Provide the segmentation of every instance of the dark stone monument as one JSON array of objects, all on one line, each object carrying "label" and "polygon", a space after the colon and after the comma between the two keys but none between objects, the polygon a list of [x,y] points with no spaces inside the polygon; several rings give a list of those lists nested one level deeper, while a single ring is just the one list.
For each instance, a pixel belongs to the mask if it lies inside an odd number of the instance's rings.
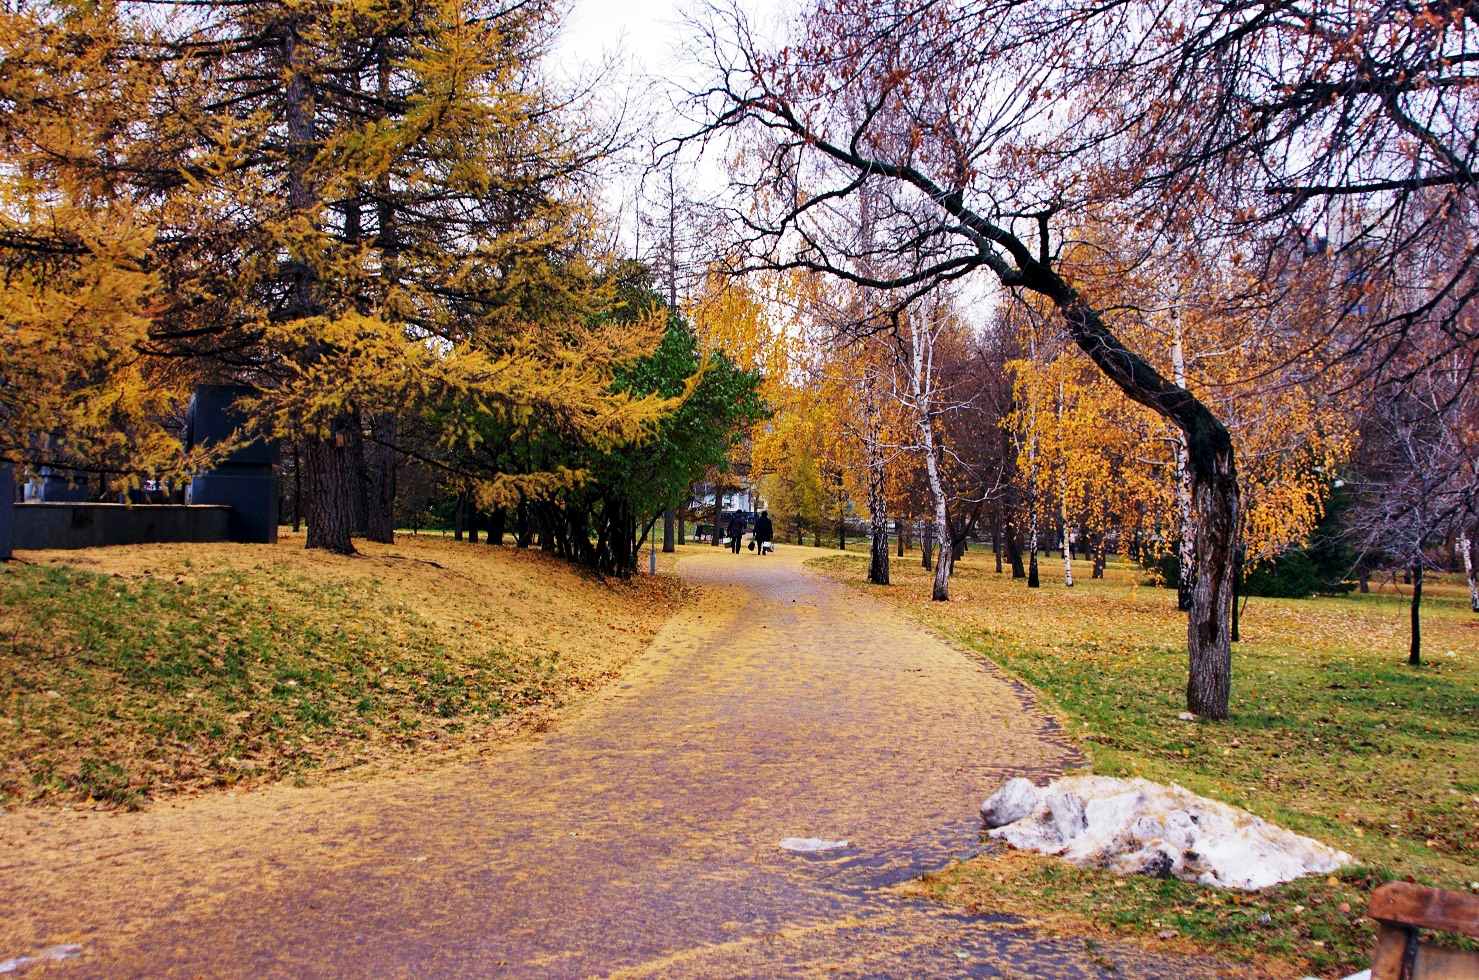
[{"label": "dark stone monument", "polygon": [[0,560],[9,560],[12,556],[14,537],[14,507],[15,487],[13,467],[0,461]]},{"label": "dark stone monument", "polygon": [[47,466],[41,466],[39,475],[41,479],[40,500],[51,503],[74,502],[87,502],[91,495],[87,477],[73,474]]},{"label": "dark stone monument", "polygon": [[[189,502],[193,504],[220,504],[232,507],[229,530],[230,540],[247,543],[276,543],[278,523],[278,499],[274,470],[277,459],[276,441],[258,440],[241,447],[220,460],[211,471],[195,477],[190,484]],[[238,399],[254,395],[254,388],[238,385],[202,385],[197,387],[190,403],[186,436],[186,448],[205,447],[224,441],[247,424],[247,418],[235,405]]]}]

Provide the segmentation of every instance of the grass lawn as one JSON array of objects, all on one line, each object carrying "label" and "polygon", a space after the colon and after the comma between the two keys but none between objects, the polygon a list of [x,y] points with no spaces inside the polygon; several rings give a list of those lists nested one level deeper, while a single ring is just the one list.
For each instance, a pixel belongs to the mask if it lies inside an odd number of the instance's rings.
[{"label": "grass lawn", "polygon": [[30,553],[0,567],[0,805],[41,804],[136,807],[157,796],[238,783],[419,764],[528,730],[580,692],[597,687],[643,650],[653,633],[689,596],[684,586],[669,577],[604,582],[539,554],[402,534],[393,547],[360,542],[361,556],[345,558],[302,549],[302,535],[285,534],[278,545],[161,545]]},{"label": "grass lawn", "polygon": [[990,552],[972,551],[957,568],[950,604],[928,602],[929,579],[916,554],[893,562],[891,587],[865,586],[867,558],[836,553],[808,564],[906,609],[943,634],[992,660],[1039,692],[1041,703],[1077,737],[1095,773],[1176,783],[1352,853],[1359,867],[1251,894],[1212,890],[1171,880],[1124,878],[1035,856],[997,850],[916,882],[914,890],[978,910],[1022,913],[1078,931],[1140,935],[1281,959],[1292,974],[1343,975],[1368,965],[1375,927],[1362,915],[1371,889],[1382,880],[1405,877],[1443,887],[1479,891],[1479,616],[1470,612],[1463,581],[1431,581],[1425,586],[1423,616],[1425,664],[1407,667],[1407,590],[1393,583],[1372,594],[1310,600],[1251,599],[1241,622],[1244,642],[1235,645],[1231,717],[1226,723],[1182,722],[1186,670],[1185,621],[1171,591],[1144,585],[1144,571],[1113,564],[1104,580],[1090,580],[1088,564],[1075,564],[1075,587],[1063,586],[1061,558],[1045,560],[1041,590],[996,573]]}]

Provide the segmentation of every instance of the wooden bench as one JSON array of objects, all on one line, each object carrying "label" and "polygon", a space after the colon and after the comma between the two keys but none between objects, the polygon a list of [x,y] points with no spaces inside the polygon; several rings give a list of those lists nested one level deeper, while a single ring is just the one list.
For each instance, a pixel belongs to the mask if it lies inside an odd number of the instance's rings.
[{"label": "wooden bench", "polygon": [[1479,976],[1479,951],[1461,950],[1434,946],[1418,940],[1421,929],[1444,931],[1479,939],[1479,896],[1400,882],[1390,882],[1375,889],[1367,913],[1378,922],[1379,927],[1371,974],[1372,980],[1476,980]]}]

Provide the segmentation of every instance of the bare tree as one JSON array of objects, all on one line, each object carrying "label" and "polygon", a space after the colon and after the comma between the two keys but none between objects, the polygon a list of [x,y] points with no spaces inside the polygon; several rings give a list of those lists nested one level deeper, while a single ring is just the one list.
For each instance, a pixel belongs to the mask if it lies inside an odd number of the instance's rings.
[{"label": "bare tree", "polygon": [[[1232,443],[1225,428],[1198,398],[1167,379],[1117,337],[1106,314],[1059,271],[1054,222],[1063,217],[1076,179],[1068,163],[1055,172],[1031,151],[1030,132],[1043,108],[1039,88],[1054,81],[1057,58],[1036,67],[1022,58],[1011,20],[974,14],[964,19],[945,6],[901,9],[891,4],[818,0],[790,44],[774,52],[761,48],[742,16],[733,13],[712,37],[719,75],[702,98],[709,113],[709,129],[739,132],[754,145],[735,181],[749,194],[733,217],[744,232],[744,268],[804,268],[898,295],[897,307],[976,270],[988,271],[1004,287],[1040,295],[1058,310],[1078,346],[1130,397],[1167,417],[1186,434],[1198,524],[1196,600],[1189,621],[1188,707],[1210,718],[1226,717],[1230,688],[1229,614],[1238,495]],[[857,255],[846,200],[867,186],[880,212],[870,252]]]}]

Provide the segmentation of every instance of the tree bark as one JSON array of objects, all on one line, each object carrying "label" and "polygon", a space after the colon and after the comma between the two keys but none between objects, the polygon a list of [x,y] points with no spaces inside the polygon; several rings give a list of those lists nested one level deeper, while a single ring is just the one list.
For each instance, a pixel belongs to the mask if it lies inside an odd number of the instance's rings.
[{"label": "tree bark", "polygon": [[897,536],[896,549],[898,558],[902,559],[905,555],[905,534],[906,522],[903,517],[895,518],[895,527]]},{"label": "tree bark", "polygon": [[1458,547],[1462,554],[1462,559],[1471,600],[1471,608],[1473,612],[1479,613],[1479,576],[1476,576],[1476,564],[1474,560],[1474,548],[1472,543],[1465,532],[1460,532],[1458,539]]},{"label": "tree bark", "polygon": [[1188,617],[1189,672],[1187,690],[1187,707],[1192,713],[1218,721],[1227,717],[1231,683],[1230,618],[1234,577],[1232,555],[1238,524],[1238,496],[1233,448],[1225,429],[1206,412],[1207,420],[1216,430],[1198,432],[1199,440],[1193,440],[1193,499],[1198,522],[1195,540],[1196,574],[1192,608]]},{"label": "tree bark", "polygon": [[1408,664],[1412,666],[1421,666],[1420,650],[1421,642],[1420,619],[1420,607],[1424,575],[1424,564],[1420,555],[1412,568],[1413,590],[1410,608],[1410,643]]},{"label": "tree bark", "polygon": [[294,494],[292,529],[295,534],[300,530],[303,489],[302,475],[303,471],[303,465],[302,454],[299,441],[295,438],[293,442]]},{"label": "tree bark", "polygon": [[922,529],[921,552],[921,566],[928,571],[932,568],[934,529],[934,523],[926,520]]},{"label": "tree bark", "polygon": [[663,553],[675,553],[676,543],[675,539],[676,511],[669,509],[663,513],[663,540],[662,549]]},{"label": "tree bark", "polygon": [[[1195,584],[1195,571],[1196,557],[1195,548],[1196,518],[1193,510],[1191,476],[1188,463],[1189,451],[1186,434],[1179,428],[1173,448],[1176,482],[1176,499],[1180,521],[1178,551],[1178,609],[1184,612],[1191,609]],[[1171,355],[1174,382],[1178,387],[1186,388],[1181,321],[1174,309],[1171,315],[1173,327],[1173,340]]]},{"label": "tree bark", "polygon": [[491,512],[488,528],[487,543],[493,546],[502,546],[506,527],[507,517],[506,508],[500,507]]},{"label": "tree bark", "polygon": [[878,585],[889,585],[889,550],[885,460],[881,442],[881,413],[877,403],[877,392],[870,380],[865,396],[864,441],[868,480],[867,491],[871,525],[871,537],[869,582]]},{"label": "tree bark", "polygon": [[1000,503],[994,510],[993,518],[992,539],[996,574],[1002,574],[1004,569],[1003,560],[1002,525]]},{"label": "tree bark", "polygon": [[1012,579],[1024,579],[1028,576],[1024,566],[1022,550],[1018,537],[1018,529],[1014,525],[1008,529],[1004,542],[1007,560],[1010,566]]},{"label": "tree bark", "polygon": [[382,413],[371,417],[372,441],[368,455],[369,481],[369,498],[365,537],[372,541],[389,544],[394,542],[396,483],[396,471],[398,459],[397,442],[397,421],[392,413]]},{"label": "tree bark", "polygon": [[309,485],[306,548],[321,548],[343,555],[355,554],[352,538],[357,483],[353,456],[346,432],[350,422],[347,416],[340,416],[335,421],[330,437],[326,439],[310,436],[305,439],[307,472]]},{"label": "tree bark", "polygon": [[1037,527],[1037,518],[1034,504],[1029,505],[1028,569],[1027,574],[1027,587],[1032,588],[1040,588],[1038,556],[1039,545]]},{"label": "tree bark", "polygon": [[1230,635],[1230,642],[1240,642],[1240,618],[1241,578],[1244,565],[1244,549],[1240,544],[1236,549],[1233,568]]},{"label": "tree bark", "polygon": [[516,540],[515,545],[517,549],[527,549],[531,545],[534,532],[534,526],[530,518],[528,505],[526,501],[521,499],[516,507]]}]

